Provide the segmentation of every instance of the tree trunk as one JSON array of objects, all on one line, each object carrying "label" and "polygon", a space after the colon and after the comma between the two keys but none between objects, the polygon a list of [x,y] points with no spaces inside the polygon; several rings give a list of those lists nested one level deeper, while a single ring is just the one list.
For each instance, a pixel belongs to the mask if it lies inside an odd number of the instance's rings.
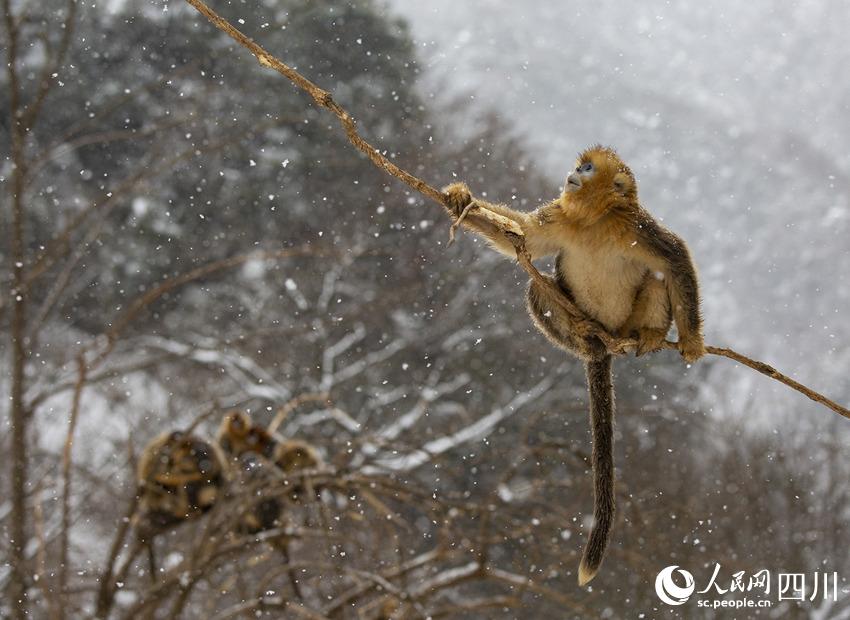
[{"label": "tree trunk", "polygon": [[14,617],[23,620],[27,615],[26,592],[29,572],[26,567],[26,504],[28,464],[28,451],[27,436],[28,414],[24,400],[27,358],[26,339],[27,317],[27,293],[24,283],[25,250],[23,197],[25,178],[24,132],[20,119],[17,83],[13,83],[11,90],[11,153],[14,166],[12,181],[10,225],[10,271],[12,280],[10,333],[11,375],[9,417],[11,428],[11,497],[12,505],[10,535],[11,578],[9,584],[9,598],[12,603]]}]

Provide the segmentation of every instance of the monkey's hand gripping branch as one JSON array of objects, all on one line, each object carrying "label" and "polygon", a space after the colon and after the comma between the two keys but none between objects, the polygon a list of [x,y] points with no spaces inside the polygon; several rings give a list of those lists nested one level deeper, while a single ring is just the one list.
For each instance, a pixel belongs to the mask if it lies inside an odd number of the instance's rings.
[{"label": "monkey's hand gripping branch", "polygon": [[[359,134],[353,117],[334,100],[332,95],[275,57],[210,8],[201,0],[185,0],[214,25],[252,53],[261,65],[273,69],[311,96],[317,106],[326,109],[336,116],[352,145],[368,157],[374,165],[400,180],[416,191],[449,209],[447,198],[434,187],[394,164]],[[707,353],[732,359],[787,385],[850,420],[850,410],[799,383],[768,365],[740,354],[730,349],[711,346],[706,346]],[[541,275],[533,265],[526,250],[523,232],[515,222],[481,207],[473,202],[465,210],[466,214],[472,212],[497,226],[516,249],[518,263],[534,281],[553,289],[554,285]],[[599,338],[613,355],[624,353],[626,348],[636,343],[630,340],[614,338],[600,325],[583,314],[561,291],[555,289],[559,303],[575,320],[577,328]],[[666,341],[662,348],[676,349],[678,344]]]}]

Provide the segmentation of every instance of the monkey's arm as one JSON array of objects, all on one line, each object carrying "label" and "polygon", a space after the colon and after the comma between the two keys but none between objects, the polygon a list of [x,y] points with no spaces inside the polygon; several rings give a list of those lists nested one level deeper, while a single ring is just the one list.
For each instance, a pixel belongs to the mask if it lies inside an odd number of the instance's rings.
[{"label": "monkey's arm", "polygon": [[[533,259],[556,253],[560,248],[553,237],[546,210],[552,208],[549,204],[531,213],[518,211],[503,205],[490,203],[476,198],[475,203],[488,210],[512,220],[518,224],[523,231],[526,249]],[[496,225],[471,212],[463,219],[463,225],[483,235],[496,250],[512,259],[516,257],[515,248]],[[453,183],[442,190],[449,204],[449,211],[457,219],[464,209],[472,200],[468,187],[462,183]]]},{"label": "monkey's arm", "polygon": [[700,312],[699,287],[696,272],[687,247],[683,240],[647,216],[639,217],[635,231],[638,237],[637,250],[643,254],[651,270],[659,272],[664,279],[669,297],[671,309],[679,334],[679,350],[687,362],[695,361],[705,354],[702,330],[702,320]]}]

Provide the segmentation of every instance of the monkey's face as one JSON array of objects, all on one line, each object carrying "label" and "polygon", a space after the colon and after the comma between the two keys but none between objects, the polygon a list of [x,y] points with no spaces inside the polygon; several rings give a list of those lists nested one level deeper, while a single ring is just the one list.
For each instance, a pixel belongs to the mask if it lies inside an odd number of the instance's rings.
[{"label": "monkey's face", "polygon": [[225,424],[228,432],[235,437],[243,437],[247,434],[251,424],[250,418],[244,412],[238,411],[233,411],[226,415]]},{"label": "monkey's face", "polygon": [[595,146],[581,153],[576,163],[575,169],[567,177],[564,188],[564,194],[575,200],[591,203],[609,204],[611,199],[623,198],[636,200],[636,183],[633,175],[628,167],[613,150],[605,147]]},{"label": "monkey's face", "polygon": [[564,188],[564,193],[575,193],[582,189],[582,187],[592,179],[595,174],[596,170],[592,161],[585,161],[579,160],[574,170],[568,176]]},{"label": "monkey's face", "polygon": [[242,446],[251,426],[251,420],[244,412],[238,411],[232,411],[223,418],[217,437],[220,447],[228,454],[232,456],[238,456],[242,451]]}]

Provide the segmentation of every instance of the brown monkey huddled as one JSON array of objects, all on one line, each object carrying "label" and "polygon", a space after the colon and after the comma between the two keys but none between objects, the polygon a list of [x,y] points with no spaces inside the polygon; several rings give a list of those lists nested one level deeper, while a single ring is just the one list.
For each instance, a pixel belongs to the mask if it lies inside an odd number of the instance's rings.
[{"label": "brown monkey huddled", "polygon": [[[529,213],[475,199],[477,204],[515,221],[524,231],[526,248],[532,259],[554,254],[555,272],[548,278],[590,318],[599,322],[610,334],[636,340],[637,355],[660,349],[674,319],[678,331],[678,349],[687,362],[693,362],[705,354],[697,275],[685,242],[656,221],[638,202],[636,179],[629,168],[612,149],[595,146],[580,154],[575,169],[568,174],[561,197]],[[592,461],[594,480],[594,522],[579,568],[578,583],[585,586],[597,573],[603,558],[615,512],[613,460],[613,421],[614,399],[611,372],[611,356],[599,338],[578,336],[571,320],[548,289],[532,282],[527,290],[527,307],[536,327],[556,345],[584,360],[588,385],[593,443]],[[515,259],[515,248],[494,225],[477,216],[470,210],[463,224],[484,235],[495,249]],[[453,216],[457,217],[473,199],[466,185],[456,182],[443,190]]]},{"label": "brown monkey huddled", "polygon": [[232,411],[225,416],[218,431],[217,440],[222,449],[232,457],[237,458],[246,453],[256,453],[274,464],[285,473],[306,469],[314,469],[323,466],[323,461],[319,453],[311,444],[300,440],[278,438],[264,428],[253,424],[249,415],[240,411]]},{"label": "brown monkey huddled", "polygon": [[137,534],[141,540],[146,540],[185,521],[196,518],[209,511],[222,495],[226,481],[226,466],[220,451],[215,445],[194,435],[179,431],[162,433],[149,443],[143,451],[137,469],[137,479],[139,498],[139,508],[137,514]]},{"label": "brown monkey huddled", "polygon": [[[301,470],[319,468],[324,464],[318,451],[306,442],[290,439],[279,439],[260,426],[255,425],[245,412],[234,411],[227,414],[222,422],[217,435],[217,441],[220,447],[249,481],[272,481],[276,475],[292,473]],[[243,525],[247,531],[254,533],[278,526],[284,506],[277,495],[260,499],[254,509],[246,515]],[[302,485],[294,484],[287,495],[290,500],[298,502],[304,491]]]}]

